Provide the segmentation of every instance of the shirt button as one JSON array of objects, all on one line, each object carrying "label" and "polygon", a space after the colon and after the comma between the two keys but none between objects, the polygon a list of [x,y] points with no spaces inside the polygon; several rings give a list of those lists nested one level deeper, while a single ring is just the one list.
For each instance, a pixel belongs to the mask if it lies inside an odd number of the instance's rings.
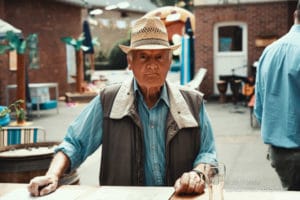
[{"label": "shirt button", "polygon": [[154,126],[152,123],[150,126],[153,130]]}]

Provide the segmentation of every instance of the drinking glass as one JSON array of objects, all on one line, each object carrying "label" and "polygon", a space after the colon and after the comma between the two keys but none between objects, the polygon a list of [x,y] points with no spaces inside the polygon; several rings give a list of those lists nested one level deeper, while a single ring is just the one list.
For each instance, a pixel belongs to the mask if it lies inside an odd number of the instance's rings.
[{"label": "drinking glass", "polygon": [[206,182],[209,194],[209,200],[224,200],[224,194],[223,194],[226,171],[226,168],[224,163],[215,163],[214,165],[207,168],[206,171],[207,175],[207,179]]}]

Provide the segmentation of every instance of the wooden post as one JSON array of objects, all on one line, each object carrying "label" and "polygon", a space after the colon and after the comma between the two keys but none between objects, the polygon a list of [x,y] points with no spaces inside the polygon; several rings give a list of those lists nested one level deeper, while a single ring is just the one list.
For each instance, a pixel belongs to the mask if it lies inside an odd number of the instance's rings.
[{"label": "wooden post", "polygon": [[83,91],[82,89],[84,77],[83,72],[83,55],[82,50],[78,50],[77,52],[76,50],[76,91],[80,93],[84,92]]},{"label": "wooden post", "polygon": [[26,99],[25,76],[25,56],[26,55],[17,53],[17,96],[17,100],[21,99],[25,101],[24,102],[21,106],[25,111],[26,109]]}]

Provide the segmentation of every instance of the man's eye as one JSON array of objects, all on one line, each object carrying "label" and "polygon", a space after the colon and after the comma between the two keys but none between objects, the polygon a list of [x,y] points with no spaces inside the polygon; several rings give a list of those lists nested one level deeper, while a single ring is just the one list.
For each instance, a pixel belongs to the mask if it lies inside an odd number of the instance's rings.
[{"label": "man's eye", "polygon": [[146,59],[146,56],[144,55],[140,55],[140,59]]},{"label": "man's eye", "polygon": [[164,58],[163,55],[157,55],[156,58],[156,60],[162,60]]}]

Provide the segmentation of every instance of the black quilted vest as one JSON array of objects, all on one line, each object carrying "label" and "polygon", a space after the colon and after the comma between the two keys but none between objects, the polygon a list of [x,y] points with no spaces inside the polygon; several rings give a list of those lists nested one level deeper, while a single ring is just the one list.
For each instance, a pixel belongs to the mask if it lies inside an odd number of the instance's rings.
[{"label": "black quilted vest", "polygon": [[[136,101],[131,106],[128,115],[120,119],[112,119],[109,117],[112,106],[120,85],[115,85],[106,88],[100,92],[102,106],[104,118],[103,119],[103,130],[102,153],[101,165],[99,181],[101,185],[144,186],[144,164],[143,129],[138,115]],[[200,149],[200,140],[199,127],[179,129],[171,114],[169,112],[166,122],[166,150],[165,154],[166,164],[166,178],[165,182],[167,186],[172,186],[179,177],[185,172],[192,170],[194,161]],[[199,113],[202,97],[199,93],[191,92],[184,90],[179,90],[187,103],[194,118],[199,122]]]}]

